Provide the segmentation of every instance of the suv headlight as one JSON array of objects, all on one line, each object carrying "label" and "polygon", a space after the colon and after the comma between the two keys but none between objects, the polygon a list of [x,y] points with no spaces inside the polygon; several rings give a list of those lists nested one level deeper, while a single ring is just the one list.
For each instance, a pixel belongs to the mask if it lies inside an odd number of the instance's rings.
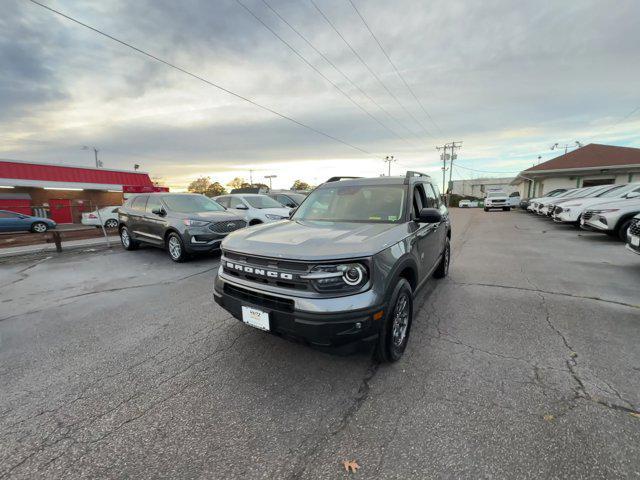
[{"label": "suv headlight", "polygon": [[369,273],[367,267],[361,263],[353,262],[349,263],[330,265],[318,265],[312,268],[309,274],[303,275],[300,278],[311,280],[314,286],[317,290],[322,292],[329,291],[353,291],[358,290],[367,284],[369,280]]},{"label": "suv headlight", "polygon": [[280,215],[270,214],[265,214],[266,218],[273,220],[280,220],[286,218],[288,218]]},{"label": "suv headlight", "polygon": [[205,226],[209,224],[211,222],[189,219],[183,219],[183,221],[184,225],[188,226],[197,227]]}]

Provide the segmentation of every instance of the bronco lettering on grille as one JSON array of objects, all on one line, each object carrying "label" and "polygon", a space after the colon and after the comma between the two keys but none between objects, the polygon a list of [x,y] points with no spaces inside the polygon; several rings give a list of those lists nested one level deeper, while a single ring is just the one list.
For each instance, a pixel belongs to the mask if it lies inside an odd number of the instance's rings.
[{"label": "bronco lettering on grille", "polygon": [[242,265],[226,261],[227,268],[236,270],[255,275],[264,276],[271,278],[277,278],[287,280],[293,280],[293,274],[285,273]]}]

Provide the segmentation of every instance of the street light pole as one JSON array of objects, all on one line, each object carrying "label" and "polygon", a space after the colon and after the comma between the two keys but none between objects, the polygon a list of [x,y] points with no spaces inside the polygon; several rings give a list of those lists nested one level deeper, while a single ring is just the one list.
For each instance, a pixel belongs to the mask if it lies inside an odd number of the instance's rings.
[{"label": "street light pole", "polygon": [[82,149],[85,150],[93,150],[94,154],[95,164],[96,168],[100,168],[102,166],[102,162],[99,161],[98,156],[98,152],[99,150],[94,146],[91,147],[87,146],[83,146]]},{"label": "street light pole", "polygon": [[266,175],[263,177],[269,180],[269,189],[271,192],[272,188],[272,180],[273,178],[277,178],[277,175],[273,174],[271,175]]},{"label": "street light pole", "polygon": [[386,156],[384,160],[384,162],[388,163],[388,176],[390,176],[391,163],[396,161],[393,155],[389,156]]}]

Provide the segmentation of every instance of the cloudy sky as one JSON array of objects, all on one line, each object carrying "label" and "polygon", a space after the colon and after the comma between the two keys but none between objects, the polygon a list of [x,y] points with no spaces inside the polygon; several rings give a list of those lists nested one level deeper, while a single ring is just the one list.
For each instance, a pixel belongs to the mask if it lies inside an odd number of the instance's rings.
[{"label": "cloudy sky", "polygon": [[[346,143],[342,143],[300,126],[129,49],[26,0],[3,0],[0,34],[0,158],[91,166],[94,154],[80,147],[96,145],[106,168],[131,168],[135,163],[177,190],[198,176],[207,175],[224,183],[238,175],[248,178],[252,168],[255,181],[270,173],[278,175],[273,186],[288,187],[296,177],[315,184],[334,174],[377,175],[385,171],[384,155],[395,155],[392,174],[411,168],[441,175],[436,146],[452,140],[464,141],[453,178],[481,176],[480,170],[506,175],[558,154],[549,148],[553,143],[596,142],[640,147],[640,111],[633,112],[640,104],[640,2],[636,0],[565,0],[522,2],[511,0],[351,0],[278,0],[105,0],[95,1],[43,0],[39,1],[201,77]],[[414,94],[409,91],[352,6],[356,6]]]}]

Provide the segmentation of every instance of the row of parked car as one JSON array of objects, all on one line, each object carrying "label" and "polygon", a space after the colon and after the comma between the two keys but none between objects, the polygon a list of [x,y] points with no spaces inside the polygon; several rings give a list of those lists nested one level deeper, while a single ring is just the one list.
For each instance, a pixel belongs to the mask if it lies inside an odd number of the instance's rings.
[{"label": "row of parked car", "polygon": [[606,185],[569,189],[558,189],[548,192],[544,197],[534,198],[521,202],[521,207],[533,213],[552,218],[555,223],[571,224],[584,229],[604,233],[626,242],[629,249],[635,253],[640,254],[640,182],[619,185]]},{"label": "row of parked car", "polygon": [[195,194],[165,193],[138,194],[128,199],[123,206],[118,208],[118,224],[122,246],[128,250],[136,250],[140,244],[145,244],[165,248],[173,261],[180,262],[185,261],[191,254],[218,251],[223,238],[231,232],[249,226],[279,221],[289,217],[292,210],[304,200],[304,195],[289,193],[280,201],[287,201],[287,206],[276,200],[278,193],[264,194],[254,194],[242,193],[218,196],[211,199],[203,195]]}]

